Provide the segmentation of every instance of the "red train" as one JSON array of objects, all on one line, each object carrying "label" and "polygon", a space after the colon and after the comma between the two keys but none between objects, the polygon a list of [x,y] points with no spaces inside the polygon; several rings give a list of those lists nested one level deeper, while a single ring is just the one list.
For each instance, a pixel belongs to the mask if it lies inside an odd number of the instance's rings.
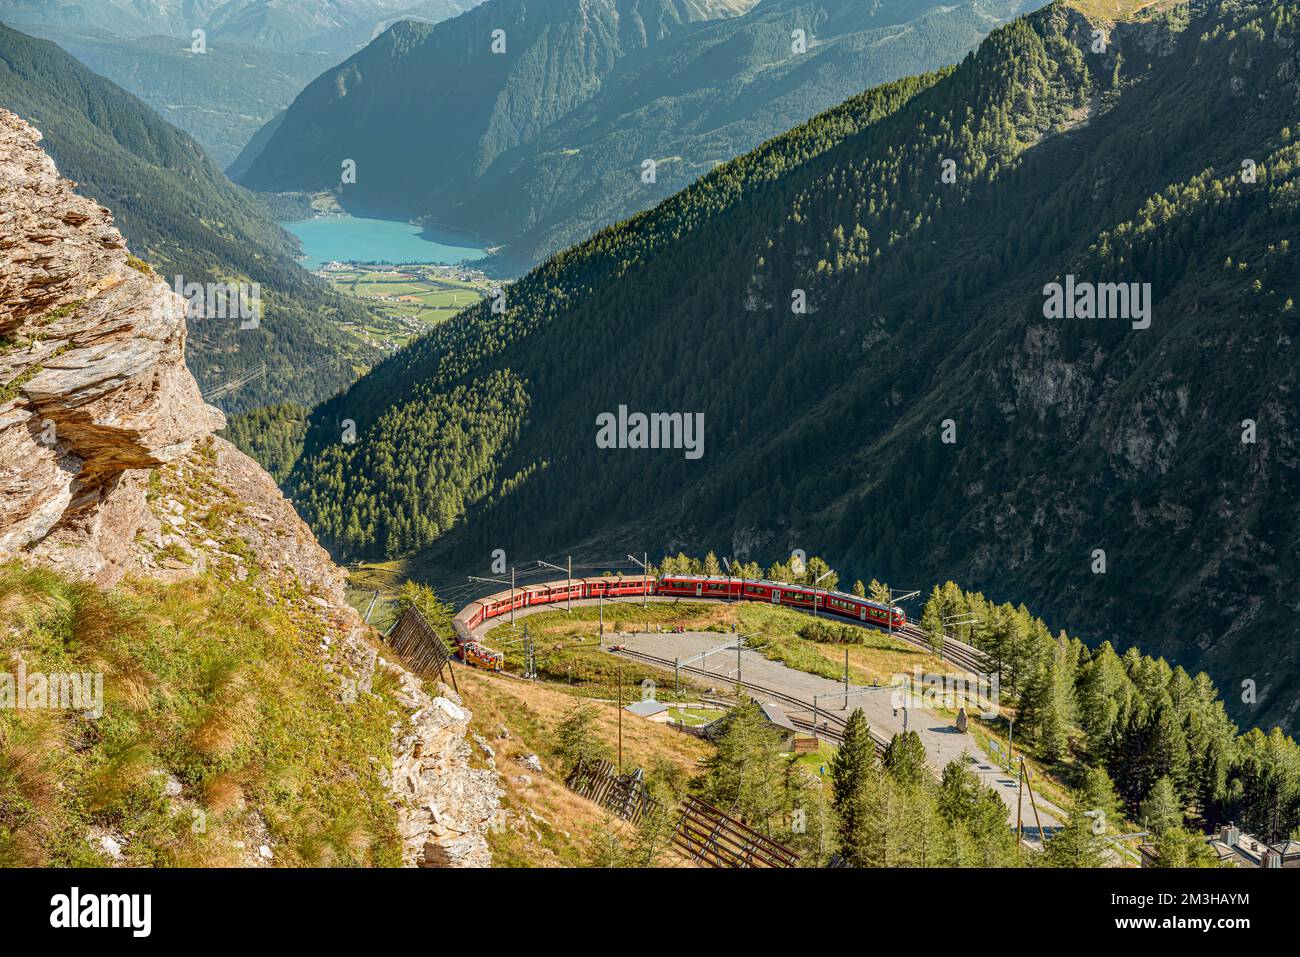
[{"label": "red train", "polygon": [[[736,599],[767,602],[837,616],[888,627],[890,623],[888,606],[849,594],[807,586],[768,581],[699,575],[667,575],[658,581],[655,594],[669,596]],[[894,629],[907,623],[903,610],[896,606],[892,608]]]},{"label": "red train", "polygon": [[561,580],[515,588],[489,595],[466,606],[454,618],[458,641],[485,620],[510,614],[511,610],[543,604],[604,596],[609,597],[655,595],[655,579],[644,575],[632,576],[621,576]]},{"label": "red train", "polygon": [[601,597],[638,597],[647,595],[761,601],[889,627],[892,612],[892,626],[899,629],[907,620],[903,610],[841,592],[785,583],[714,576],[673,574],[657,579],[643,575],[570,579],[520,587],[490,595],[469,604],[456,615],[454,621],[457,644],[469,639],[474,628],[486,620],[510,614],[510,610],[560,602]]}]

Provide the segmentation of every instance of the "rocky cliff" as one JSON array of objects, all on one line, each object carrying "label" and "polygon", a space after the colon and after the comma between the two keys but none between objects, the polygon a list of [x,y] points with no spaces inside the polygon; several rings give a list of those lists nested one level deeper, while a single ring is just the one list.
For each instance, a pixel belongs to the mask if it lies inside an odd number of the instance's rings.
[{"label": "rocky cliff", "polygon": [[[147,265],[130,255],[109,210],[76,193],[39,146],[40,133],[13,114],[0,109],[0,560],[43,566],[108,589],[130,576],[175,582],[211,574],[249,588],[298,617],[311,616],[324,668],[339,677],[340,694],[366,694],[382,672],[406,714],[391,711],[392,766],[379,768],[396,812],[405,865],[482,866],[491,863],[484,832],[497,812],[499,792],[494,771],[470,768],[466,736],[471,714],[448,688],[429,689],[399,665],[345,600],[344,578],[262,468],[213,433],[224,425],[221,413],[205,404],[184,362],[185,305]],[[266,855],[249,854],[244,863],[262,863]]]}]

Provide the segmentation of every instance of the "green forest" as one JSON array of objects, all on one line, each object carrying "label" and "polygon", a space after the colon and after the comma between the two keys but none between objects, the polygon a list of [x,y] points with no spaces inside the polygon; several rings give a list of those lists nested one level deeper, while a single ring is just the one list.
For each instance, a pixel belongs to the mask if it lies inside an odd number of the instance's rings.
[{"label": "green forest", "polygon": [[[422,567],[454,567],[497,546],[539,551],[679,543],[699,551],[746,542],[746,560],[768,560],[810,539],[838,565],[897,581],[961,580],[989,592],[1030,598],[1048,620],[1072,623],[1091,641],[1130,642],[1221,678],[1249,668],[1261,685],[1258,719],[1295,723],[1291,705],[1274,690],[1300,677],[1300,645],[1285,586],[1296,574],[1297,372],[1294,351],[1300,151],[1295,104],[1297,3],[1194,2],[1106,26],[1098,48],[1093,24],[1061,2],[999,28],[957,66],[872,89],[723,166],[659,205],[552,258],[506,289],[501,313],[485,302],[419,339],[313,413],[288,489],[323,541],[341,557],[383,559],[420,553]],[[593,442],[595,416],[618,408],[703,412],[708,451],[696,462],[675,451],[601,450]],[[1146,331],[1114,319],[1044,320],[1043,287],[1073,273],[1100,282],[1151,283],[1156,317]],[[339,442],[341,422],[357,423],[356,443]],[[1094,572],[1098,549],[1109,560],[1108,574]]]},{"label": "green forest", "polygon": [[[1046,862],[1064,866],[1101,866],[1105,845],[1087,815],[1100,810],[1108,827],[1126,820],[1147,832],[1166,866],[1218,865],[1215,858],[1195,836],[1231,823],[1268,844],[1300,838],[1300,746],[1280,729],[1241,731],[1227,715],[1224,700],[1209,674],[1189,672],[1131,646],[1120,652],[1107,641],[1094,649],[1063,631],[1055,633],[1024,604],[997,603],[950,582],[931,587],[917,618],[938,649],[946,635],[985,651],[999,679],[1001,713],[989,726],[1039,763],[1071,793],[1071,821],[1046,847]],[[729,565],[737,576],[808,585],[829,571],[821,584],[837,588],[839,576],[821,557],[810,558],[798,574],[784,561],[764,569],[732,558],[724,565],[711,551],[703,560],[682,554],[664,557],[655,567],[656,573],[712,574]],[[811,618],[799,636],[816,641],[860,643],[869,632],[858,626]],[[926,831],[922,822],[937,819],[915,795],[894,840]],[[958,785],[969,772],[956,765],[944,771],[941,783],[921,774],[930,799]],[[873,580],[868,586],[858,581],[851,591],[886,600],[889,586]],[[876,856],[892,846],[878,834],[862,839]],[[951,839],[934,844],[960,856],[963,841]],[[874,857],[859,866],[886,866],[900,859]],[[871,789],[885,787],[876,774],[869,777]],[[1013,846],[998,862],[1004,864],[1015,856]],[[838,765],[853,748],[846,741]],[[905,857],[909,866],[919,866],[915,857]]]},{"label": "green forest", "polygon": [[1208,673],[1196,674],[1130,647],[1120,653],[1108,641],[1093,649],[1062,631],[1054,636],[1044,621],[1022,605],[997,604],[948,582],[933,588],[921,618],[932,632],[945,617],[975,618],[978,623],[958,626],[959,638],[988,653],[1000,677],[1004,694],[1013,702],[1016,738],[1074,783],[1084,805],[1106,809],[1112,821],[1118,810],[1159,837],[1169,828],[1212,830],[1229,821],[1270,844],[1300,836],[1300,747],[1277,726],[1266,732],[1256,726],[1242,735],[1227,715],[1223,699]]}]

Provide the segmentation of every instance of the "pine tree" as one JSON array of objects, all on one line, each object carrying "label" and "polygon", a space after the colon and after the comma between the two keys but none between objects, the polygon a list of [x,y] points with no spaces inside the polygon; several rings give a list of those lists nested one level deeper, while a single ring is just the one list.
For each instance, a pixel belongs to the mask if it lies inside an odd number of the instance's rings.
[{"label": "pine tree", "polygon": [[1162,868],[1217,868],[1223,866],[1215,852],[1203,835],[1176,826],[1167,828],[1154,840],[1155,854],[1154,866]]},{"label": "pine tree", "polygon": [[842,743],[833,759],[831,771],[832,787],[832,804],[837,818],[840,854],[850,865],[858,867],[868,866],[871,859],[868,802],[869,779],[877,774],[875,748],[864,713],[860,708],[854,710],[846,724]]},{"label": "pine tree", "polygon": [[597,739],[596,726],[597,711],[593,706],[584,702],[578,702],[567,712],[555,730],[551,749],[552,755],[563,762],[567,774],[582,760],[598,760],[606,756],[607,748]]},{"label": "pine tree", "polygon": [[1089,810],[1097,812],[1104,825],[1117,824],[1120,817],[1120,801],[1110,776],[1102,766],[1090,766],[1084,772],[1078,794],[1081,801]]},{"label": "pine tree", "polygon": [[1075,794],[1066,822],[1062,828],[1046,840],[1043,851],[1043,862],[1049,866],[1067,868],[1095,868],[1105,866],[1106,858],[1098,820],[1082,797]]},{"label": "pine tree", "polygon": [[1141,825],[1157,837],[1172,828],[1181,826],[1183,822],[1183,813],[1171,779],[1167,774],[1158,779],[1147,797],[1141,804],[1138,819]]},{"label": "pine tree", "polygon": [[893,780],[906,787],[917,787],[924,781],[926,772],[926,752],[917,732],[909,730],[895,735],[884,750],[883,767]]}]

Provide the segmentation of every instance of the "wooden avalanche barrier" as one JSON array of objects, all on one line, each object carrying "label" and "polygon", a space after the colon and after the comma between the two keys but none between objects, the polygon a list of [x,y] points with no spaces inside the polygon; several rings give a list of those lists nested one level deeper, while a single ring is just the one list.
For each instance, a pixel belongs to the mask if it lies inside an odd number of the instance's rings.
[{"label": "wooden avalanche barrier", "polygon": [[625,775],[617,774],[612,763],[607,760],[593,761],[583,759],[573,770],[566,781],[567,786],[576,793],[592,801],[630,823],[637,824],[644,818],[661,810],[660,804],[647,793],[641,770]]},{"label": "wooden avalanche barrier", "polygon": [[423,677],[441,676],[445,667],[450,676],[452,687],[456,687],[454,672],[451,668],[451,653],[446,644],[414,607],[408,607],[391,629],[385,640],[406,663],[414,673]]},{"label": "wooden avalanche barrier", "polygon": [[800,858],[797,853],[768,838],[709,804],[694,797],[687,797],[681,804],[681,816],[673,838],[673,844],[694,862],[720,868],[788,868],[798,866]]}]

